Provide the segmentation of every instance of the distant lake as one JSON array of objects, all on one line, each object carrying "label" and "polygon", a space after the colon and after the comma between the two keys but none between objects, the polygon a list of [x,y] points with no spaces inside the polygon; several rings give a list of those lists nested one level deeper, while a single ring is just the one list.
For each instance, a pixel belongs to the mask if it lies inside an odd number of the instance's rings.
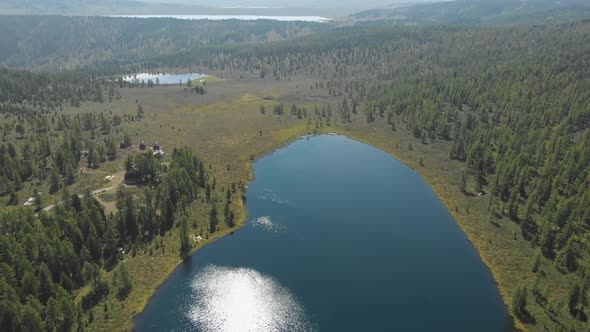
[{"label": "distant lake", "polygon": [[383,151],[343,136],[323,135],[302,138],[254,163],[255,180],[250,185],[247,194],[248,224],[236,232],[201,249],[176,269],[150,300],[144,311],[135,321],[137,331],[435,331],[497,332],[511,329],[510,320],[492,276],[465,235],[426,182],[417,173]]},{"label": "distant lake", "polygon": [[275,16],[253,15],[111,15],[111,17],[120,17],[143,18],[171,18],[193,20],[228,20],[232,19],[243,20],[266,20],[289,21],[323,22],[327,22],[331,19],[329,18],[318,16]]},{"label": "distant lake", "polygon": [[179,84],[180,82],[185,83],[190,79],[191,80],[203,78],[208,77],[208,75],[196,73],[174,74],[160,74],[142,73],[126,76],[122,79],[128,82],[134,82],[141,83],[143,80],[146,84],[151,79],[155,83],[157,78],[160,84]]}]

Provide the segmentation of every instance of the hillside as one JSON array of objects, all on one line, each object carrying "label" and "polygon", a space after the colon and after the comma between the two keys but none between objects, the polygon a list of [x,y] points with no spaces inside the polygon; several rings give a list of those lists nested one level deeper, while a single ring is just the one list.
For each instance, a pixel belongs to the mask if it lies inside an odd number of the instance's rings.
[{"label": "hillside", "polygon": [[440,24],[463,25],[507,25],[560,23],[574,21],[590,17],[590,3],[580,0],[555,1],[551,0],[456,0],[446,2],[418,5],[413,5],[391,9],[377,9],[366,11],[351,15],[348,19],[365,24],[404,24],[435,25]]},{"label": "hillside", "polygon": [[188,5],[166,4],[148,3],[132,0],[27,0],[5,0],[0,3],[0,14],[7,15],[103,15],[126,14],[151,14],[155,13],[164,14],[177,14],[182,13],[189,14],[202,12],[206,7],[202,6]]},{"label": "hillside", "polygon": [[302,16],[317,15],[331,17],[344,16],[362,10],[381,7],[390,7],[390,3],[385,0],[376,0],[359,3],[358,1],[350,0],[346,2],[333,1],[329,2],[305,1],[277,2],[278,1],[260,2],[224,1],[206,2],[175,0],[171,1],[161,0],[152,1],[138,0],[28,0],[21,1],[17,0],[5,0],[0,3],[0,14],[5,15],[134,15],[259,15]]},{"label": "hillside", "polygon": [[[590,86],[590,21],[532,26],[395,26],[335,28],[324,24],[263,21],[200,22],[165,19],[127,19],[98,17],[16,16],[0,19],[0,64],[22,69],[0,69],[0,204],[0,241],[5,249],[0,256],[0,330],[130,330],[133,318],[182,257],[245,223],[245,194],[253,160],[303,134],[336,133],[351,136],[389,152],[424,176],[489,267],[517,327],[527,331],[586,331],[590,312]],[[155,70],[192,68],[217,77],[166,86],[151,81],[126,83],[116,78],[133,70]],[[161,161],[139,142],[160,142],[167,154]],[[130,170],[137,182],[118,187],[106,179],[122,179]],[[345,174],[362,180],[364,174]],[[33,199],[36,207],[22,206]],[[35,216],[34,209],[47,210]]]},{"label": "hillside", "polygon": [[35,16],[4,16],[0,21],[0,29],[5,32],[0,40],[0,65],[5,66],[41,70],[74,69],[80,67],[85,67],[104,62],[113,62],[115,67],[121,64],[132,64],[148,58],[172,54],[191,49],[203,49],[207,47],[235,45],[283,40],[331,28],[328,25],[308,22],[282,22],[267,20],[255,23],[237,20],[222,21],[184,20],[165,18],[142,19],[136,18]]}]

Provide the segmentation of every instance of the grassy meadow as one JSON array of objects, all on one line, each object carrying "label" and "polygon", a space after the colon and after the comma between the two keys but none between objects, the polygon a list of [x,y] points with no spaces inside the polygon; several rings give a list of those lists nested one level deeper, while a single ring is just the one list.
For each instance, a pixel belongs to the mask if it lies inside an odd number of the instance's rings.
[{"label": "grassy meadow", "polygon": [[[158,142],[166,154],[170,154],[175,147],[190,146],[204,161],[209,177],[214,179],[217,185],[213,195],[221,201],[225,196],[224,192],[234,183],[246,185],[253,177],[251,164],[255,159],[300,136],[310,133],[307,121],[292,119],[291,115],[272,116],[272,106],[282,102],[287,107],[294,103],[300,106],[314,107],[319,101],[310,102],[297,94],[298,87],[310,84],[304,80],[297,82],[277,82],[251,79],[233,80],[207,79],[207,95],[198,95],[185,92],[183,87],[176,85],[147,88],[128,88],[121,90],[122,98],[109,104],[87,103],[78,108],[68,109],[64,112],[101,111],[106,109],[114,114],[134,114],[139,103],[145,111],[145,119],[137,122],[125,122],[118,134],[120,139],[126,133],[130,134],[134,147],[128,150],[122,150],[121,154],[138,153],[137,144],[143,140],[148,145]],[[180,244],[178,228],[157,239],[148,247],[127,254],[124,262],[128,267],[134,284],[130,294],[123,302],[111,295],[94,309],[89,329],[109,331],[132,329],[132,317],[140,312],[157,288],[181,261],[178,251]],[[237,216],[237,228],[230,229],[224,224],[220,224],[220,230],[212,234],[208,233],[209,210],[205,205],[195,204],[191,205],[191,235],[202,236],[203,241],[194,244],[193,252],[212,241],[234,231],[247,221],[246,210],[241,200],[234,200],[233,208]],[[97,196],[108,212],[113,211],[115,187]],[[116,174],[121,174],[124,158],[118,158],[110,168]],[[265,115],[260,112],[261,104],[267,111]],[[330,102],[331,98],[321,98],[326,102]]]},{"label": "grassy meadow", "polygon": [[[139,153],[137,146],[142,139],[148,146],[157,141],[168,156],[175,147],[189,146],[202,158],[210,178],[217,183],[212,195],[220,201],[224,200],[226,190],[234,183],[245,185],[253,178],[252,163],[258,158],[303,135],[317,133],[336,133],[348,136],[384,150],[420,173],[427,181],[467,235],[494,275],[505,303],[510,304],[512,291],[523,275],[534,278],[531,267],[536,251],[520,235],[518,226],[507,219],[492,223],[488,211],[489,197],[472,192],[466,196],[460,189],[462,165],[448,158],[450,142],[436,141],[423,144],[400,124],[395,132],[384,118],[379,118],[368,124],[362,115],[354,116],[351,123],[344,123],[334,114],[330,123],[314,114],[314,108],[331,104],[334,109],[342,97],[330,96],[327,90],[312,88],[314,81],[303,78],[279,81],[270,79],[236,78],[223,79],[208,78],[206,85],[207,94],[202,95],[186,92],[185,87],[175,85],[150,88],[121,88],[121,99],[108,103],[84,103],[78,108],[66,108],[65,113],[109,111],[115,114],[135,114],[139,103],[145,112],[143,121],[124,121],[116,136],[120,140],[126,132],[131,136],[133,148],[119,151],[120,158],[103,164],[96,171],[81,167],[80,179],[67,190],[78,193],[112,187],[95,195],[109,213],[116,210],[114,203],[117,184],[121,182],[124,166],[125,155]],[[133,249],[125,255],[123,264],[127,264],[132,279],[133,287],[128,297],[122,301],[112,294],[94,308],[88,320],[88,329],[103,331],[124,331],[133,328],[132,318],[143,309],[152,294],[181,261],[178,251],[180,246],[179,229],[174,229],[165,236],[157,238],[148,246]],[[234,231],[248,221],[246,210],[241,200],[234,200],[232,207],[238,218],[236,227],[231,229],[221,222],[220,230],[210,235],[208,231],[209,209],[195,202],[191,207],[190,234],[204,238],[193,246],[193,252],[211,242]],[[565,302],[567,278],[547,263],[540,285],[542,289]],[[546,326],[550,331],[553,323],[537,302],[530,300],[527,308],[537,320],[535,325],[517,325],[522,330],[542,330]],[[299,119],[287,113],[292,104],[308,109],[308,118]],[[61,191],[53,195],[44,194],[44,205],[54,204],[61,199]],[[286,111],[284,115],[273,115],[272,107],[283,102]],[[32,186],[19,192],[21,203],[34,193]],[[141,202],[141,190],[128,186]],[[112,183],[103,181],[106,175],[116,175]],[[556,310],[565,310],[562,303],[556,303]],[[88,289],[83,289],[77,295],[79,299]]]}]

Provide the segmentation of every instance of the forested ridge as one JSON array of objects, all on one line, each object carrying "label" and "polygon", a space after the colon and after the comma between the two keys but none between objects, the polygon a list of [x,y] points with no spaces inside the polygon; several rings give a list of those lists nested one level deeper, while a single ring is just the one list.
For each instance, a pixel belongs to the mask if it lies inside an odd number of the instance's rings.
[{"label": "forested ridge", "polygon": [[238,20],[211,21],[207,20],[184,20],[168,18],[156,18],[144,19],[138,18],[35,16],[1,16],[0,29],[5,32],[0,41],[0,64],[5,66],[56,71],[57,70],[83,68],[99,63],[109,63],[109,66],[103,65],[101,69],[118,69],[115,67],[136,63],[143,59],[163,55],[174,54],[182,50],[228,45],[281,40],[329,29],[329,26],[318,23],[304,22],[281,22],[270,20],[260,20],[255,23]]},{"label": "forested ridge", "polygon": [[428,25],[439,24],[462,25],[511,25],[534,24],[555,24],[576,21],[590,16],[590,8],[585,0],[569,0],[563,1],[541,0],[454,0],[439,2],[402,6],[398,8],[384,9],[373,9],[350,15],[350,18],[356,20],[357,24],[366,25],[399,24],[411,24]]},{"label": "forested ridge", "polygon": [[[103,82],[99,80],[93,80],[91,75],[87,73],[79,71],[71,71],[48,74],[49,73],[33,73],[29,71],[10,69],[11,68],[0,67],[0,102],[5,109],[2,111],[9,112],[13,112],[8,108],[29,108],[35,110],[51,110],[62,107],[66,104],[80,105],[79,103],[86,100],[91,101],[102,102],[106,99],[103,93]],[[113,98],[115,91],[111,89],[109,97]]]}]

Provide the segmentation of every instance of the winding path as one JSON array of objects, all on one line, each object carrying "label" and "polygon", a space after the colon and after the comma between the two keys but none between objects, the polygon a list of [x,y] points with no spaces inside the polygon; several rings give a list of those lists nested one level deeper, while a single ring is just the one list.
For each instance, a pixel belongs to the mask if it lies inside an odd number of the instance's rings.
[{"label": "winding path", "polygon": [[[112,181],[111,182],[111,186],[104,188],[98,189],[91,192],[92,197],[93,196],[97,196],[98,194],[113,190],[114,189],[121,183],[122,183],[123,178],[123,174],[121,173],[122,174],[116,173],[118,174],[115,174]],[[50,211],[54,209],[57,205],[62,205],[65,201],[61,200],[55,204],[52,204],[47,206],[42,209],[42,211]],[[99,197],[95,197],[101,204],[105,205],[105,201],[104,203]],[[85,195],[81,194],[77,194],[79,198],[83,198]]]}]

